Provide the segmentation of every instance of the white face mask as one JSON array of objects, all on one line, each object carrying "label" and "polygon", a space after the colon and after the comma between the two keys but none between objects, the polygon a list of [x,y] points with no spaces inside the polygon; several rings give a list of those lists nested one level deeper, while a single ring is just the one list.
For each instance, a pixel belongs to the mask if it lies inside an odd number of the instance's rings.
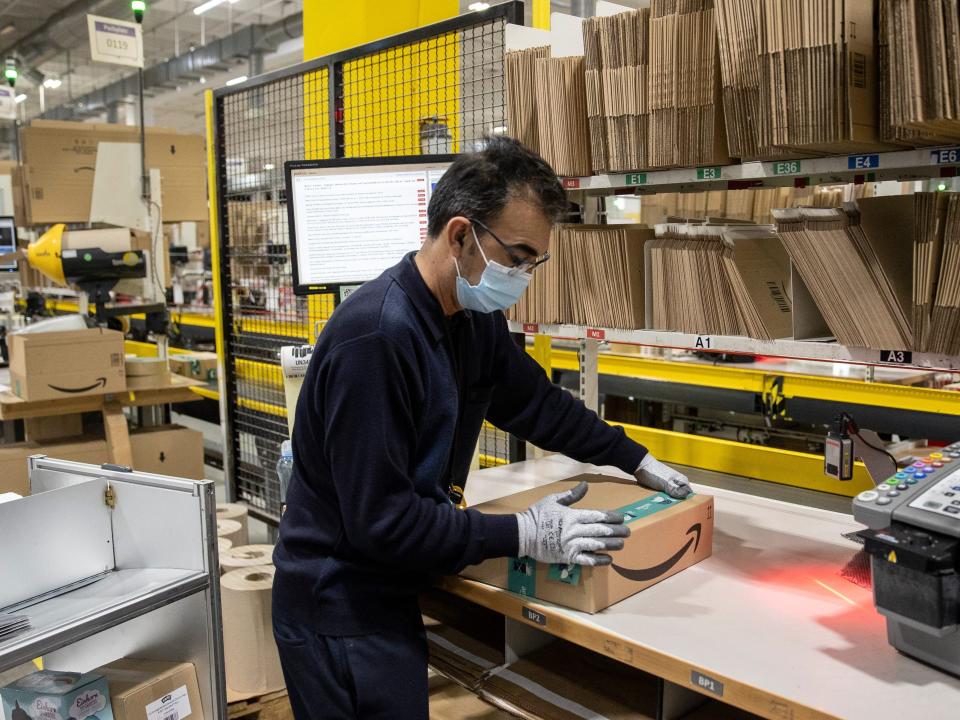
[{"label": "white face mask", "polygon": [[461,275],[458,261],[454,258],[458,275],[456,285],[458,302],[463,308],[482,313],[488,313],[505,310],[514,305],[524,293],[532,277],[531,273],[508,268],[494,261],[488,260],[478,240],[475,229],[471,227],[474,239],[486,264],[478,285],[472,285]]}]

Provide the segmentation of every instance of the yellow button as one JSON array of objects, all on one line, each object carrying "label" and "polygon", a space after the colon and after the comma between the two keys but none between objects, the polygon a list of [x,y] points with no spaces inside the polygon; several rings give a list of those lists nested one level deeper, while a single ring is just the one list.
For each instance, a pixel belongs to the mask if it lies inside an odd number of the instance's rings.
[{"label": "yellow button", "polygon": [[931,453],[930,457],[938,460],[942,458],[944,454],[940,453]]}]

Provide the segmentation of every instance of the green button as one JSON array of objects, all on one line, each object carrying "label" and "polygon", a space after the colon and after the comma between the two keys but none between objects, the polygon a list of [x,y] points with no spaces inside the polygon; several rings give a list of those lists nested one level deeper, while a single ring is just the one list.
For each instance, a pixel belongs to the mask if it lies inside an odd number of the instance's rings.
[{"label": "green button", "polygon": [[892,477],[886,481],[887,484],[892,485],[897,485],[899,482],[898,478]]}]

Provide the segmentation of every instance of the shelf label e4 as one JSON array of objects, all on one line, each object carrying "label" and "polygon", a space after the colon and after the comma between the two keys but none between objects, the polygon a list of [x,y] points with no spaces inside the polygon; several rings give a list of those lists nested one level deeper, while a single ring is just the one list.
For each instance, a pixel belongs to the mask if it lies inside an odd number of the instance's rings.
[{"label": "shelf label e4", "polygon": [[858,170],[875,169],[879,167],[879,154],[868,154],[866,155],[851,155],[847,158],[849,170]]}]

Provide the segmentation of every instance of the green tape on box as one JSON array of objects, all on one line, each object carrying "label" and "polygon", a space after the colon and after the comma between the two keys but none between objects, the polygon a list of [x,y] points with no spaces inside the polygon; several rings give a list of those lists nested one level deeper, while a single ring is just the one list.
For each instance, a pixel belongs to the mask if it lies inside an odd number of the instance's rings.
[{"label": "green tape on box", "polygon": [[530,597],[536,597],[536,561],[528,557],[521,558],[508,558],[508,590],[518,594]]},{"label": "green tape on box", "polygon": [[658,493],[618,509],[615,511],[625,514],[625,525],[630,523],[648,516],[677,504],[683,502],[683,499],[674,498],[662,492]]},{"label": "green tape on box", "polygon": [[559,582],[575,586],[579,584],[581,573],[581,566],[577,565],[557,564],[551,564],[548,571],[548,579]]}]

